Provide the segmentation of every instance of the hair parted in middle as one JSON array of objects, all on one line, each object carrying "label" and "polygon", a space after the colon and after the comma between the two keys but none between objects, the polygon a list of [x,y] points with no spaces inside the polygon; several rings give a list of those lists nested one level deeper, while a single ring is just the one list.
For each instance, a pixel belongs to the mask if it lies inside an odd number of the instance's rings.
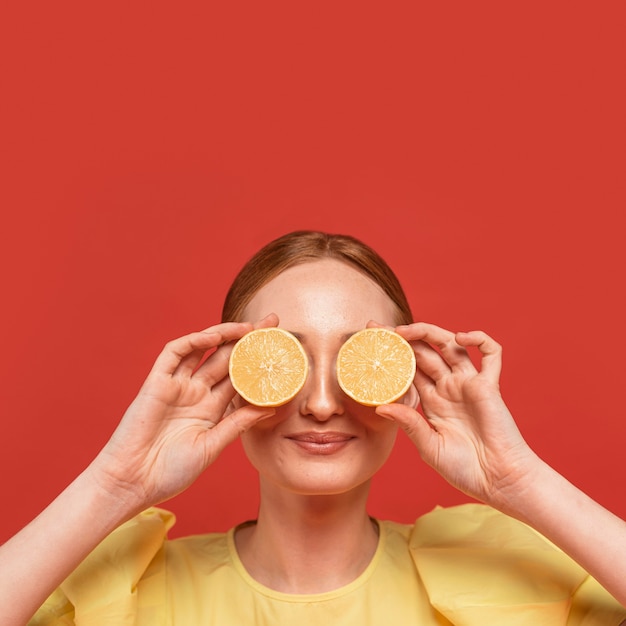
[{"label": "hair parted in middle", "polygon": [[226,296],[222,312],[222,321],[242,321],[242,314],[247,304],[261,287],[288,268],[301,264],[326,259],[334,259],[345,263],[355,268],[376,283],[394,303],[398,311],[397,324],[410,324],[414,319],[405,293],[396,275],[384,259],[371,247],[353,236],[342,234],[332,234],[320,231],[308,230],[298,230],[281,236],[269,242],[250,258],[236,276]]}]

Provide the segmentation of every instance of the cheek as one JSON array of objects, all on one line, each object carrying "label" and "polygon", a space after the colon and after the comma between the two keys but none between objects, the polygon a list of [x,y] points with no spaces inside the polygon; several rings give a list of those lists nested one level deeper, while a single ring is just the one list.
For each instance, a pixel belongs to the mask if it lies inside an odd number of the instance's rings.
[{"label": "cheek", "polygon": [[395,421],[383,418],[376,414],[374,407],[367,407],[359,404],[350,399],[346,404],[346,407],[350,416],[349,419],[357,423],[362,436],[367,439],[367,445],[374,451],[379,449],[381,454],[389,453],[394,444],[400,426]]},{"label": "cheek", "polygon": [[390,455],[395,443],[399,429],[398,424],[393,421],[374,415],[369,417],[365,426],[368,433],[369,444],[375,454],[380,458],[385,460]]},{"label": "cheek", "polygon": [[258,430],[258,426],[245,432],[241,436],[241,445],[248,460],[257,471],[261,470],[260,463],[267,454],[266,449],[263,445],[263,435]]},{"label": "cheek", "polygon": [[[252,460],[260,455],[268,454],[268,449],[277,438],[276,429],[286,418],[278,409],[276,414],[268,418],[263,420],[248,430],[242,433],[240,437],[244,451],[253,464],[257,464]],[[241,400],[240,403],[245,404]]]},{"label": "cheek", "polygon": [[390,455],[395,443],[399,428],[397,424],[393,423],[389,423],[386,427],[379,430],[375,436],[378,441],[378,445],[386,459]]},{"label": "cheek", "polygon": [[371,455],[368,465],[368,470],[372,476],[378,472],[387,462],[394,448],[397,435],[399,429],[396,424],[392,424],[388,428],[381,430],[376,436],[377,441]]},{"label": "cheek", "polygon": [[370,434],[370,436],[381,441],[389,439],[394,440],[399,428],[398,423],[393,420],[384,418],[375,413],[375,407],[367,407],[358,403],[351,399],[346,402],[346,407],[351,419],[361,424],[363,430]]}]

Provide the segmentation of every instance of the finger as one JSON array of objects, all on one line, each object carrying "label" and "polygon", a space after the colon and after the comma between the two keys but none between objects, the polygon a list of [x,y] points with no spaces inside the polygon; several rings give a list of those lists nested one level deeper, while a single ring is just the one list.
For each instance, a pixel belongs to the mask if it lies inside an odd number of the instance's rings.
[{"label": "finger", "polygon": [[383,417],[394,420],[405,431],[408,436],[415,444],[421,456],[430,456],[429,451],[432,451],[438,444],[439,435],[429,422],[416,410],[405,405],[393,403],[395,404],[383,405],[376,407],[376,413]]},{"label": "finger", "polygon": [[263,319],[259,320],[253,324],[255,329],[269,327],[278,326],[279,320],[278,316],[274,313],[270,313],[265,317]]},{"label": "finger", "polygon": [[[416,358],[416,365],[424,372],[428,372],[428,378],[431,382],[444,376],[450,373],[451,367],[443,360],[441,355],[424,341],[414,341],[412,345]],[[392,327],[383,325],[371,319],[367,324],[367,328],[386,328],[390,330],[396,330]]]},{"label": "finger", "polygon": [[220,380],[214,382],[211,386],[211,392],[213,395],[221,404],[228,405],[237,394],[231,382],[230,377],[225,374]]},{"label": "finger", "polygon": [[194,377],[203,380],[208,386],[212,387],[228,375],[229,358],[236,341],[252,330],[255,329],[275,326],[278,322],[278,318],[274,313],[269,315],[253,324],[245,323],[246,328],[245,332],[231,332],[231,327],[227,328],[223,334],[225,341],[213,353],[196,364],[196,367],[193,373]]},{"label": "finger", "polygon": [[420,396],[425,396],[436,388],[436,384],[434,380],[429,376],[423,372],[420,366],[418,366],[415,373],[414,378],[414,383],[417,390]]},{"label": "finger", "polygon": [[451,373],[451,368],[444,360],[441,355],[428,344],[422,341],[412,343],[413,350],[415,354],[417,368],[430,379],[435,382]]},{"label": "finger", "polygon": [[457,333],[456,340],[459,344],[465,347],[476,346],[482,355],[481,366],[481,370],[486,376],[495,381],[499,379],[502,367],[502,349],[501,345],[483,331],[473,331],[467,332]]},{"label": "finger", "polygon": [[221,339],[217,344],[208,350],[200,350],[192,352],[182,358],[174,373],[178,375],[181,374],[187,376],[191,376],[201,363],[209,357],[209,352],[218,346],[225,343],[239,338],[251,330],[252,326],[248,323],[231,323],[218,324],[202,332],[215,332],[219,333]]},{"label": "finger", "polygon": [[394,327],[390,325],[386,325],[378,322],[374,320],[369,320],[366,325],[366,328],[385,328],[389,330],[394,330]]},{"label": "finger", "polygon": [[216,385],[228,378],[229,362],[230,356],[235,344],[233,341],[220,346],[208,356],[205,361],[200,364],[193,374],[194,379],[200,380],[209,387],[214,389]]},{"label": "finger", "polygon": [[174,375],[192,376],[195,370],[214,353],[222,342],[220,334],[220,340],[215,348],[215,346],[206,350],[198,350],[191,353],[181,359],[173,374]]},{"label": "finger", "polygon": [[275,415],[275,409],[266,407],[256,407],[252,405],[246,405],[234,411],[219,421],[215,427],[207,431],[206,436],[206,445],[213,448],[212,453],[209,449],[209,457],[215,458],[225,447],[232,443],[245,432],[261,421]]},{"label": "finger", "polygon": [[167,343],[155,362],[152,371],[173,375],[179,366],[182,360],[191,355],[201,355],[220,344],[222,340],[222,335],[218,332],[207,330],[193,333],[171,341]]},{"label": "finger", "polygon": [[410,341],[420,341],[425,342],[436,348],[448,366],[452,369],[460,369],[466,371],[475,370],[466,349],[456,341],[456,334],[435,325],[421,322],[410,325],[397,326],[396,331],[406,339]]}]

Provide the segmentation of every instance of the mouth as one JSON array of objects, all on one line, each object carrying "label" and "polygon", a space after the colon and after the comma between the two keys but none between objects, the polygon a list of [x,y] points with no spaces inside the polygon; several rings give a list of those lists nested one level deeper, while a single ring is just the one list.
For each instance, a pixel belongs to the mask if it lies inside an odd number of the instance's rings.
[{"label": "mouth", "polygon": [[286,436],[286,438],[308,453],[320,455],[328,455],[338,452],[350,444],[356,437],[348,433],[334,432],[329,431],[325,432],[315,431],[309,431],[307,432],[297,433]]}]

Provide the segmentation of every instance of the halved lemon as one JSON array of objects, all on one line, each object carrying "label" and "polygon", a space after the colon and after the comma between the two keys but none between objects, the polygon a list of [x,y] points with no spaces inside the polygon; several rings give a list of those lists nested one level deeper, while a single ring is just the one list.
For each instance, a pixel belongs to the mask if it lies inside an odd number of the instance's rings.
[{"label": "halved lemon", "polygon": [[234,388],[247,402],[259,406],[279,406],[291,400],[302,389],[308,373],[308,359],[303,347],[294,335],[282,329],[272,327],[253,330],[237,341],[230,355],[229,368],[229,375]]},{"label": "halved lemon", "polygon": [[359,403],[370,406],[377,406],[394,402],[405,394],[413,381],[416,369],[415,354],[410,344],[396,332],[382,328],[369,328],[356,332],[341,347],[338,354],[336,368],[339,385],[346,394]]}]

